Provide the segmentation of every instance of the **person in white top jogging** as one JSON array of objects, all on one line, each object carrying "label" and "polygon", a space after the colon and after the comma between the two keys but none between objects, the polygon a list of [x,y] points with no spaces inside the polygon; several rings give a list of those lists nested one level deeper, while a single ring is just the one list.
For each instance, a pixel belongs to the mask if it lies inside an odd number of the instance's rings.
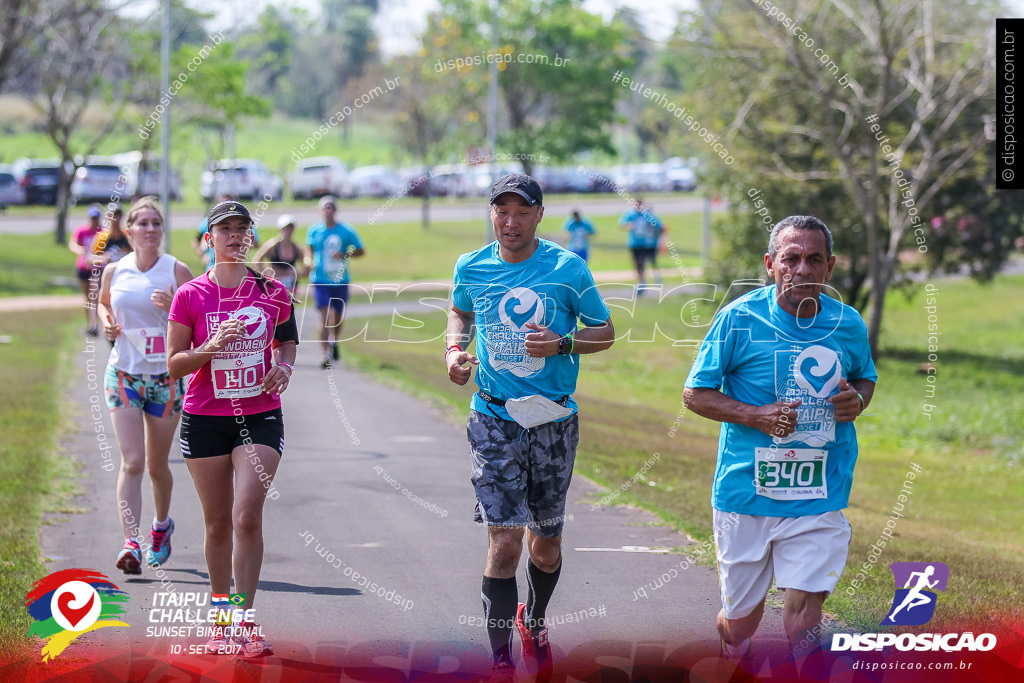
[{"label": "person in white top jogging", "polygon": [[118,510],[125,539],[115,565],[126,574],[141,574],[142,552],[139,537],[142,501],[142,480],[144,469],[149,470],[154,496],[154,515],[146,561],[153,567],[167,562],[171,552],[170,537],[175,527],[169,513],[173,481],[168,464],[169,453],[181,411],[184,388],[181,380],[173,381],[167,371],[165,342],[168,314],[174,290],[194,277],[187,265],[161,251],[164,228],[161,208],[155,197],[139,198],[132,206],[127,217],[126,233],[134,251],[103,271],[100,289],[100,315],[106,338],[113,343],[105,375],[105,394],[122,456],[117,485]]}]

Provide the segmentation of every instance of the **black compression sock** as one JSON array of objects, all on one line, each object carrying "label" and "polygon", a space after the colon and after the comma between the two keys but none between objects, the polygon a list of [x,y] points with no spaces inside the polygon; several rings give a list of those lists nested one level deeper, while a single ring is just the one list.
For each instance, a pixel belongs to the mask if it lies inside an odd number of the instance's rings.
[{"label": "black compression sock", "polygon": [[511,646],[513,626],[518,606],[518,590],[516,578],[493,578],[484,576],[482,580],[482,597],[486,627],[495,663],[502,661],[512,662]]},{"label": "black compression sock", "polygon": [[546,608],[556,586],[559,578],[561,567],[561,558],[558,567],[554,572],[548,573],[535,566],[531,558],[528,562],[527,571],[529,590],[525,613],[525,623],[530,630],[535,633],[543,627]]}]

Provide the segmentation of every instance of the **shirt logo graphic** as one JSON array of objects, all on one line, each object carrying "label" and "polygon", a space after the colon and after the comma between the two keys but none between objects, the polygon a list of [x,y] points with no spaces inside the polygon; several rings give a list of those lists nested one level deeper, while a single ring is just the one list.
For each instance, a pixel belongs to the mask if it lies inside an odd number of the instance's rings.
[{"label": "shirt logo graphic", "polygon": [[529,332],[525,324],[532,323],[542,324],[544,319],[544,307],[543,303],[537,294],[528,288],[518,287],[512,289],[504,295],[499,305],[499,317],[505,325],[518,332]]},{"label": "shirt logo graphic", "polygon": [[835,351],[823,346],[814,345],[808,347],[801,352],[794,362],[794,375],[798,387],[819,398],[829,397],[839,385],[842,370],[838,356]]}]

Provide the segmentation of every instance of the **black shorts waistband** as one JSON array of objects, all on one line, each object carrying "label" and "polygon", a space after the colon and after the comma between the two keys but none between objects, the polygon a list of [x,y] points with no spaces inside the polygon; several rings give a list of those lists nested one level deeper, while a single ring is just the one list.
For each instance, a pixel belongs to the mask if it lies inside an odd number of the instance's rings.
[{"label": "black shorts waistband", "polygon": [[[482,390],[478,390],[478,393],[482,399],[486,402],[500,407],[504,407],[506,403],[506,400],[501,399],[491,396]],[[571,395],[564,395],[554,402],[561,406],[565,406]]]}]

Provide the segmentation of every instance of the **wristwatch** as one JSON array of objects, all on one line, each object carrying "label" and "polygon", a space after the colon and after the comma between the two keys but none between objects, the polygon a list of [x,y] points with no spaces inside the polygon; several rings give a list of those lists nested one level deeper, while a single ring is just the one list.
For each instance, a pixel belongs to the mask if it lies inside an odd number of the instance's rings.
[{"label": "wristwatch", "polygon": [[568,355],[572,353],[574,344],[573,339],[571,335],[566,335],[559,338],[558,349],[558,353],[562,355]]}]

